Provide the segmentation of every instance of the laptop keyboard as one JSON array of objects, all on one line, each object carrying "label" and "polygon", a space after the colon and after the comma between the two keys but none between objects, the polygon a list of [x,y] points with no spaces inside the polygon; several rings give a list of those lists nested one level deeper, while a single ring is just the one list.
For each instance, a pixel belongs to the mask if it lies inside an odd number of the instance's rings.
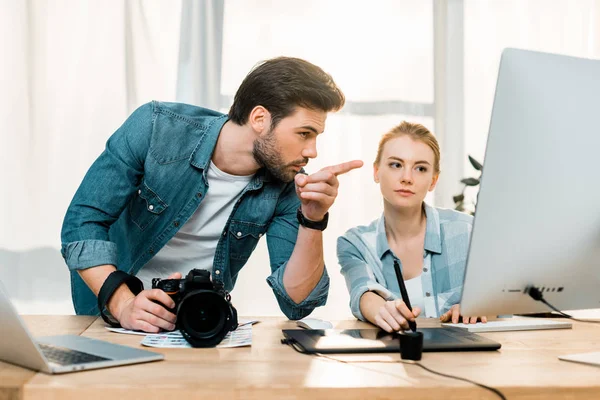
[{"label": "laptop keyboard", "polygon": [[68,365],[81,364],[100,361],[110,360],[111,359],[98,356],[59,346],[37,343],[44,355],[49,361],[63,366]]}]

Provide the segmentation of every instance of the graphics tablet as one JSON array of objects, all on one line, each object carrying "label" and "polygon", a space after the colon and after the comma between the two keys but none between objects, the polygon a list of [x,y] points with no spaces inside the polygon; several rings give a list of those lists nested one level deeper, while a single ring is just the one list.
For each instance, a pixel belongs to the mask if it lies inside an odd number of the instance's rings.
[{"label": "graphics tablet", "polygon": [[[282,331],[289,344],[293,345],[297,350],[306,353],[363,353],[386,352],[399,352],[399,334],[391,334],[379,329],[354,329],[342,330],[330,329],[322,330],[286,329]],[[477,351],[496,350],[500,348],[501,344],[476,334],[457,328],[423,328],[418,330],[424,333],[423,352],[460,351]]]}]

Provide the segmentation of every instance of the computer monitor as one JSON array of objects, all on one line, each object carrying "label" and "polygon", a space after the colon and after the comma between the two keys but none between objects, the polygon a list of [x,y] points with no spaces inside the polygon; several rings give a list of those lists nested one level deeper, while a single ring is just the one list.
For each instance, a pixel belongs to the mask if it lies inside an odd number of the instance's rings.
[{"label": "computer monitor", "polygon": [[532,286],[539,288],[547,302],[562,310],[600,308],[600,61],[507,48],[502,54],[480,188],[466,268],[460,311],[464,315],[493,315],[544,312],[550,311],[546,305],[531,298],[525,289]]}]

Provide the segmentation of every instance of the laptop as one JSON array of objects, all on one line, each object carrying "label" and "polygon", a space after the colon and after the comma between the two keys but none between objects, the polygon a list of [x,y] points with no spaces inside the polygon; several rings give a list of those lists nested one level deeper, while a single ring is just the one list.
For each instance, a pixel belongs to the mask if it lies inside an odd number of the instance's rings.
[{"label": "laptop", "polygon": [[[320,353],[324,354],[331,353],[360,353],[399,352],[400,346],[398,334],[391,334],[379,329],[352,329],[342,330],[328,329],[322,330],[289,329],[281,331],[289,344],[302,353]],[[423,352],[468,351],[488,351],[500,349],[501,344],[476,334],[457,328],[423,328],[418,330],[423,333]]]},{"label": "laptop", "polygon": [[34,340],[20,317],[13,306],[2,284],[0,283],[0,343],[0,360],[27,368],[50,374],[58,374],[77,371],[156,361],[164,359],[162,354],[115,344],[99,340],[73,335],[68,335],[41,337]]}]

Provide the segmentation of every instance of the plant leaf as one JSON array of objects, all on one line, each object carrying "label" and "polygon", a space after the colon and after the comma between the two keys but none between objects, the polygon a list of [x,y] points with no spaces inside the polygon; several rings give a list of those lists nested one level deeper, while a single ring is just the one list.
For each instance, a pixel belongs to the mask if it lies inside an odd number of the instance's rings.
[{"label": "plant leaf", "polygon": [[469,155],[468,158],[471,164],[476,170],[480,171],[483,169],[483,165],[475,159]]},{"label": "plant leaf", "polygon": [[466,179],[462,179],[461,182],[462,183],[468,186],[475,186],[479,185],[480,181],[479,179],[475,178],[464,178]]},{"label": "plant leaf", "polygon": [[453,199],[455,203],[458,203],[463,201],[464,199],[464,194],[458,194],[460,195],[453,196]]}]

